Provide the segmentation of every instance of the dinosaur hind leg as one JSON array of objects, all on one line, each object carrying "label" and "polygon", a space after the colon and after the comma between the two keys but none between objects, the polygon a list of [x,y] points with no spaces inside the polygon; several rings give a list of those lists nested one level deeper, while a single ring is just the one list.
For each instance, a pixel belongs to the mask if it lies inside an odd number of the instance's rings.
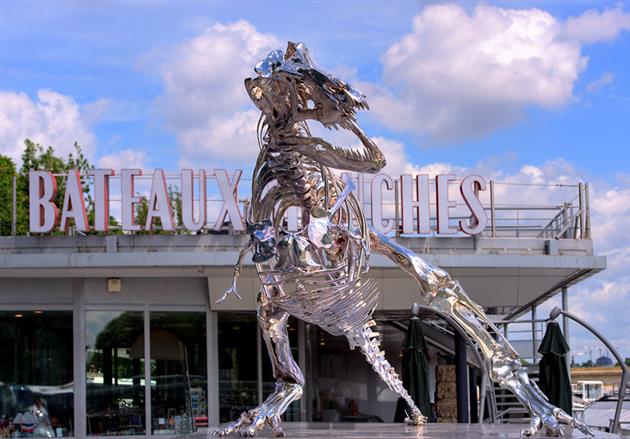
[{"label": "dinosaur hind leg", "polygon": [[410,250],[376,232],[371,232],[370,236],[373,249],[386,256],[414,278],[420,286],[422,305],[443,315],[465,332],[476,344],[487,365],[492,380],[511,390],[517,398],[527,409],[531,417],[531,424],[521,433],[528,436],[535,433],[544,426],[547,431],[554,435],[563,435],[561,423],[568,424],[586,433],[591,434],[587,427],[567,414],[562,410],[550,404],[534,382],[529,379],[526,369],[521,364],[518,354],[487,317],[482,308],[473,302],[457,281],[453,280],[446,271],[428,264]]},{"label": "dinosaur hind leg", "polygon": [[263,337],[266,343],[273,367],[273,375],[276,380],[275,391],[259,406],[241,414],[239,419],[218,430],[214,434],[220,436],[226,436],[237,432],[243,437],[252,437],[266,426],[270,426],[273,437],[283,437],[284,433],[281,426],[281,416],[287,409],[292,402],[301,399],[304,382],[303,376],[291,353],[286,325],[290,314],[272,305],[263,291],[259,296],[257,314]]},{"label": "dinosaur hind leg", "polygon": [[346,334],[351,347],[359,347],[370,365],[373,369],[389,387],[392,390],[399,394],[407,403],[411,410],[406,421],[408,424],[418,425],[427,422],[427,418],[422,413],[413,400],[403,385],[395,370],[384,356],[384,351],[382,350],[379,338],[380,334],[371,329],[375,322],[371,321],[358,330]]}]

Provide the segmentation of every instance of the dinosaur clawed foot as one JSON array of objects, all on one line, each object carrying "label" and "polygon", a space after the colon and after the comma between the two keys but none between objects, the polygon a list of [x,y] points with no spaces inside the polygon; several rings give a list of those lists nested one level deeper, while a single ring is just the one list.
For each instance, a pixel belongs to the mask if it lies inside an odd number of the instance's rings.
[{"label": "dinosaur clawed foot", "polygon": [[280,417],[284,412],[290,403],[300,398],[302,394],[302,386],[298,384],[281,382],[277,383],[275,392],[267,398],[265,402],[259,406],[251,410],[242,413],[238,420],[231,423],[222,428],[217,429],[213,434],[222,437],[228,436],[234,433],[238,433],[242,437],[253,437],[266,426],[269,426],[273,437],[284,437],[285,435],[281,425],[281,421]]},{"label": "dinosaur clawed foot", "polygon": [[427,422],[428,422],[428,418],[425,416],[419,411],[414,411],[405,418],[405,423],[409,425],[421,425]]},{"label": "dinosaur clawed foot", "polygon": [[560,437],[564,436],[564,430],[561,424],[569,425],[573,428],[580,430],[583,434],[594,436],[590,429],[583,423],[570,416],[566,412],[559,408],[554,407],[554,408],[538,415],[533,415],[528,427],[521,432],[521,436],[533,436],[544,427],[547,435]]},{"label": "dinosaur clawed foot", "polygon": [[254,437],[258,431],[263,429],[267,425],[271,428],[273,437],[284,437],[284,431],[282,430],[280,416],[271,414],[264,410],[261,405],[261,407],[242,413],[238,420],[227,425],[226,427],[216,430],[213,434],[220,437],[230,436],[233,433],[237,433],[242,437]]}]

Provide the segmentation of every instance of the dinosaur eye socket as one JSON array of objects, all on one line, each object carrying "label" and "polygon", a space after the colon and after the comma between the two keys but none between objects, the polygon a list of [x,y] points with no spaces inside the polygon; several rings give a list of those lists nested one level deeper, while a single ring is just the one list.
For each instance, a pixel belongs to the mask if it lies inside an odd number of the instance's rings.
[{"label": "dinosaur eye socket", "polygon": [[261,88],[259,87],[255,87],[253,88],[252,89],[252,94],[254,98],[258,100],[262,98],[263,92]]}]

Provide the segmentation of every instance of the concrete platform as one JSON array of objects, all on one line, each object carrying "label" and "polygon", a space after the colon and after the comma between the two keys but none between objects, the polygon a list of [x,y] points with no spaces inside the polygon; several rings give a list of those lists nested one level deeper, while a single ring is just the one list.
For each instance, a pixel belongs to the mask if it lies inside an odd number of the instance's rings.
[{"label": "concrete platform", "polygon": [[[296,423],[285,423],[284,427],[287,438],[329,439],[338,438],[350,438],[354,439],[363,438],[374,439],[378,438],[397,439],[422,438],[440,439],[453,438],[475,438],[486,439],[509,438],[520,438],[521,425],[515,424],[428,424],[417,427],[412,427],[401,424],[371,423]],[[213,438],[212,433],[215,430],[211,428],[206,431],[180,437],[188,439]],[[589,437],[576,430],[565,427],[565,437],[574,438],[582,438]],[[601,432],[593,431],[597,438],[611,438],[620,436]],[[258,437],[270,437],[269,429]],[[537,437],[547,437],[542,431]]]}]

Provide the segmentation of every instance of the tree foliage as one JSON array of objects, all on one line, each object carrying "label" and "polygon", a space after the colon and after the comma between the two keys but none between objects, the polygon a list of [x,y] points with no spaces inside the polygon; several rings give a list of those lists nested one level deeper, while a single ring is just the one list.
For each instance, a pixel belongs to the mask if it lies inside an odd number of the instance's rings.
[{"label": "tree foliage", "polygon": [[0,155],[0,235],[7,235],[11,234],[12,220],[13,177],[16,176],[16,168],[11,158]]},{"label": "tree foliage", "polygon": [[[23,142],[25,146],[22,156],[22,166],[17,172],[15,163],[8,157],[0,155],[0,235],[7,235],[11,234],[12,214],[12,191],[13,177],[16,176],[16,190],[17,212],[16,231],[18,235],[26,235],[29,231],[29,170],[44,170],[59,175],[57,179],[57,193],[53,201],[61,209],[63,205],[66,183],[66,179],[60,176],[65,174],[70,170],[77,169],[84,175],[95,166],[84,156],[80,145],[75,141],[74,152],[64,158],[56,154],[52,146],[45,147],[28,139]],[[177,188],[169,186],[168,195],[176,224],[182,224],[181,196]],[[83,180],[83,189],[86,199],[86,206],[89,224],[94,225],[94,203],[90,191],[92,183],[90,178]],[[136,223],[145,226],[148,208],[148,200],[143,196],[141,202],[135,205]],[[110,216],[110,228],[109,234],[123,232],[116,228],[118,224],[114,217]],[[135,233],[174,233],[161,230],[160,220],[155,220],[156,231],[148,232],[144,231]],[[64,234],[55,230],[52,234]]]},{"label": "tree foliage", "polygon": [[[25,147],[22,157],[22,165],[18,173],[16,172],[15,165],[9,157],[0,155],[0,235],[10,235],[11,227],[12,203],[12,194],[11,187],[13,175],[16,175],[17,185],[16,191],[17,207],[16,231],[18,235],[28,234],[29,228],[29,170],[45,170],[57,174],[64,174],[73,169],[79,169],[83,174],[94,167],[84,155],[80,145],[75,141],[74,148],[74,153],[70,153],[66,158],[57,155],[52,146],[45,147],[26,138],[24,142]],[[54,200],[57,206],[62,206],[65,192],[65,178],[57,178],[57,184],[58,190]],[[84,192],[88,194],[86,206],[88,210],[88,216],[93,218],[93,202],[89,194],[89,182],[85,181],[83,187]],[[5,216],[9,217],[5,228]]]}]

